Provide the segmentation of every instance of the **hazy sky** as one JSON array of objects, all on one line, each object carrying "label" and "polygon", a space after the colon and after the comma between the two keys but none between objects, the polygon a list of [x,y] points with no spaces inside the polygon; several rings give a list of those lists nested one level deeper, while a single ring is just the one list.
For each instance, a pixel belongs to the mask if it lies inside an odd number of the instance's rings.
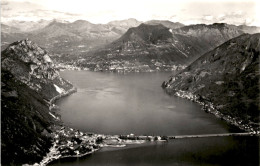
[{"label": "hazy sky", "polygon": [[259,0],[1,0],[1,21],[3,22],[11,20],[18,20],[35,21],[41,19],[45,19],[50,20],[55,19],[73,21],[78,19],[87,20],[93,23],[106,23],[113,20],[119,20],[131,18],[135,18],[141,21],[145,21],[153,19],[169,20],[175,22],[180,22],[187,24],[205,23],[207,24],[215,22],[224,22],[237,25],[240,24],[255,25],[260,26],[260,15]]}]

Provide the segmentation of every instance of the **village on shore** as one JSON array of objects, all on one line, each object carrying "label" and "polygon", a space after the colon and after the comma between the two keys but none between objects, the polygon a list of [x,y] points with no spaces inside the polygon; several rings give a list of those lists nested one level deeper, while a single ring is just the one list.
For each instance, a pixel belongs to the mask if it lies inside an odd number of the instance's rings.
[{"label": "village on shore", "polygon": [[143,64],[132,61],[127,61],[123,60],[123,61],[114,60],[114,61],[100,63],[96,63],[88,62],[84,67],[79,64],[75,63],[71,64],[65,63],[60,63],[56,65],[56,69],[57,68],[62,71],[65,70],[88,70],[95,71],[114,72],[118,73],[131,72],[147,72],[166,71],[176,71],[184,69],[187,66],[183,65],[171,65],[153,60],[151,60],[151,65]]},{"label": "village on shore", "polygon": [[[176,136],[135,136],[134,134],[124,135],[109,135],[89,133],[85,133],[62,124],[56,125],[51,126],[52,133],[46,133],[46,136],[51,138],[53,142],[48,154],[46,155],[40,163],[35,163],[34,166],[41,165],[46,165],[51,162],[62,158],[73,157],[80,157],[88,155],[93,153],[103,147],[124,147],[130,144],[140,144],[144,143],[148,141],[167,141],[171,139],[184,138],[195,138],[213,136],[259,136],[260,134],[259,128],[256,128],[248,124],[244,124],[243,121],[236,118],[233,118],[227,115],[224,115],[216,109],[212,103],[206,103],[198,100],[197,96],[189,92],[183,91],[176,91],[175,95],[179,97],[188,99],[201,105],[203,110],[208,113],[214,114],[216,117],[220,118],[233,125],[245,131],[245,133],[230,133],[207,135],[198,135]],[[58,121],[60,121],[59,114],[55,112],[57,106],[53,103],[58,99],[69,94],[76,92],[76,88],[72,88],[72,89],[57,96],[50,100],[49,105],[50,114]],[[83,69],[75,66],[65,65],[60,64],[57,68],[61,70],[65,69],[68,70],[81,70]],[[82,70],[90,70],[86,68]]]},{"label": "village on shore", "polygon": [[[241,133],[212,134],[204,135],[194,135],[172,136],[144,136],[146,135],[137,136],[133,134],[123,135],[109,135],[89,133],[85,133],[67,126],[61,125],[55,125],[51,127],[53,133],[47,135],[53,139],[53,144],[49,152],[43,159],[40,163],[35,163],[34,166],[41,165],[46,165],[52,161],[64,158],[75,157],[80,157],[88,155],[93,153],[103,147],[124,147],[131,144],[141,144],[147,142],[163,141],[166,142],[172,139],[191,138],[209,137],[220,136],[252,136],[259,135],[259,131],[257,134],[255,132]],[[23,165],[26,166],[28,165]]]}]

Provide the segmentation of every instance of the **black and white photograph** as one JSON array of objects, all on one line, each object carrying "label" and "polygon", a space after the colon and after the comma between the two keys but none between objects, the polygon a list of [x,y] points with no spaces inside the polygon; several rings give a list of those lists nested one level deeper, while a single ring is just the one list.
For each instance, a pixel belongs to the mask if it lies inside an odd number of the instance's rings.
[{"label": "black and white photograph", "polygon": [[210,166],[260,166],[260,160],[260,23],[260,1],[256,0],[1,0],[1,127],[1,166],[7,166]]}]

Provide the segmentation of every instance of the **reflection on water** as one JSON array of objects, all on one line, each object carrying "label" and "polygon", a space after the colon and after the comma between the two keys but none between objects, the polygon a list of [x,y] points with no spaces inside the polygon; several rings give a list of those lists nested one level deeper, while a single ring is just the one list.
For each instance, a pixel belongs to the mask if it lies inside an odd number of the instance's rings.
[{"label": "reflection on water", "polygon": [[180,139],[178,139],[167,142],[145,143],[147,144],[129,146],[125,148],[105,148],[89,156],[81,158],[76,158],[64,159],[53,162],[51,165],[56,166],[60,165],[65,166],[82,166],[86,165],[97,166],[130,165],[150,165],[154,166],[163,165],[175,166],[206,165],[222,165],[233,166],[237,165],[246,166],[259,166],[259,138],[255,137],[213,137],[211,138]]},{"label": "reflection on water", "polygon": [[[87,132],[91,132],[109,134],[126,134],[133,133],[137,135],[141,134],[158,135],[180,135],[235,132],[234,129],[215,117],[202,111],[198,105],[190,101],[166,95],[160,86],[163,80],[167,79],[172,73],[130,73],[125,75],[113,73],[102,73],[83,71],[65,71],[60,74],[71,82],[78,88],[78,92],[73,94],[58,101],[61,111],[61,116],[63,121],[71,126]],[[169,142],[150,142],[140,145],[131,145],[124,148],[104,148],[93,154],[82,158],[62,159],[54,162],[50,165],[63,165],[67,166],[80,165],[109,165],[175,165],[259,165],[259,137],[211,137],[208,138],[176,139]]]},{"label": "reflection on water", "polygon": [[58,103],[61,109],[61,117],[64,122],[84,131],[108,134],[127,134],[131,133],[138,134],[163,135],[201,134],[214,133],[224,133],[228,132],[227,125],[213,116],[203,112],[197,104],[187,100],[169,96],[165,94],[161,86],[162,81],[167,79],[172,73],[131,73],[127,74],[88,72],[90,71],[66,71],[61,73],[63,77],[69,80],[78,88],[78,92],[60,100]]}]

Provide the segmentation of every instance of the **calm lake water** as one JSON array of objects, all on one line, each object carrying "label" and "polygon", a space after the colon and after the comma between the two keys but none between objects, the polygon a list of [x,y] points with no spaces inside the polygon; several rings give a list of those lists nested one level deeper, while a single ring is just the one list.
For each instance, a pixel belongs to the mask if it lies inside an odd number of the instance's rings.
[{"label": "calm lake water", "polygon": [[[129,73],[125,74],[82,71],[65,71],[61,73],[62,77],[70,81],[77,87],[78,91],[70,96],[63,98],[57,102],[61,109],[60,113],[62,119],[66,124],[79,129],[83,131],[106,134],[128,134],[133,133],[137,135],[173,135],[206,134],[234,132],[238,130],[229,126],[223,121],[216,119],[213,115],[205,113],[197,104],[187,100],[167,95],[160,86],[172,73],[167,72],[147,73]],[[52,163],[52,165],[224,165],[233,165],[258,164],[259,153],[259,139],[250,137],[218,137],[214,138],[183,139],[170,141],[167,143],[147,143],[140,145],[131,145],[125,148],[105,148],[92,155],[78,159],[63,159]]]}]

